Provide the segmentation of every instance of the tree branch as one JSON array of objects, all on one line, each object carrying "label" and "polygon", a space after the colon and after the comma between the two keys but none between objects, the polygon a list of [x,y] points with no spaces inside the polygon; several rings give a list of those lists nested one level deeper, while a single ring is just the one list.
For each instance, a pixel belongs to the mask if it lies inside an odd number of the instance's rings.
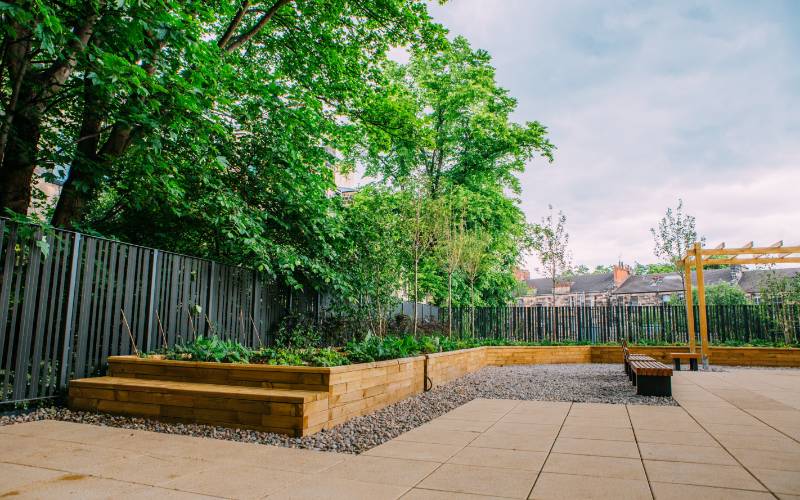
[{"label": "tree branch", "polygon": [[268,23],[279,9],[291,1],[292,0],[277,0],[275,4],[262,16],[256,24],[243,34],[235,38],[229,45],[225,46],[223,50],[228,53],[232,52],[251,39]]},{"label": "tree branch", "polygon": [[225,32],[217,43],[218,47],[222,49],[227,44],[242,20],[248,9],[250,4],[250,0],[244,0],[240,8],[228,26]]}]

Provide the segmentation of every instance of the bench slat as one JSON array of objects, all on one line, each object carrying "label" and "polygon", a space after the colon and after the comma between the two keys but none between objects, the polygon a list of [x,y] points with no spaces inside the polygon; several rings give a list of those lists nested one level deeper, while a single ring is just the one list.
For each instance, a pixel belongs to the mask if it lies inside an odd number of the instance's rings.
[{"label": "bench slat", "polygon": [[631,360],[630,364],[631,368],[637,375],[650,376],[672,376],[673,370],[669,366],[651,359],[649,360]]}]

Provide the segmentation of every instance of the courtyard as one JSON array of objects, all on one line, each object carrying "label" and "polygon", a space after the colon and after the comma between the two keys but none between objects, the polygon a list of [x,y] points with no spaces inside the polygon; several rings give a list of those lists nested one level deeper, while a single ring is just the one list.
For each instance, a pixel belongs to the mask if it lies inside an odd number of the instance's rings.
[{"label": "courtyard", "polygon": [[727,369],[713,372],[676,372],[673,378],[673,398],[680,406],[476,398],[428,422],[360,454],[326,452],[50,420],[0,426],[0,496],[27,498],[432,498],[685,498],[693,496],[724,499],[793,498],[800,494],[800,369]]}]

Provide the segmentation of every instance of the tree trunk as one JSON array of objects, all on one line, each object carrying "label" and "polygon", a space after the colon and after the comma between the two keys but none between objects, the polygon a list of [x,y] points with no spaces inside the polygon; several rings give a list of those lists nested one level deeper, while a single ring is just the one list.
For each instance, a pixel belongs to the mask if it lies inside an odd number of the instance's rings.
[{"label": "tree trunk", "polygon": [[452,270],[448,276],[448,338],[452,338]]},{"label": "tree trunk", "polygon": [[474,328],[474,308],[475,310],[474,303],[474,279],[470,281],[470,333],[472,338],[475,339]]},{"label": "tree trunk", "polygon": [[[556,295],[555,291],[556,285],[556,281],[553,277],[552,284],[551,294],[552,298],[551,331],[551,339],[554,343],[557,338],[556,332],[557,328],[556,315]],[[555,276],[555,274],[552,275]]]},{"label": "tree trunk", "polygon": [[87,78],[84,82],[84,103],[81,127],[79,133],[75,157],[70,167],[66,181],[59,197],[51,223],[55,226],[60,227],[72,228],[77,219],[83,212],[85,205],[85,194],[93,189],[95,180],[95,171],[98,161],[97,149],[100,139],[100,132],[102,124],[102,118],[101,113],[104,109],[97,91],[91,80]]},{"label": "tree trunk", "polygon": [[413,334],[415,338],[417,334],[417,318],[418,296],[418,266],[419,260],[415,258],[414,269],[414,293],[413,316]]},{"label": "tree trunk", "polygon": [[38,143],[41,133],[41,106],[27,104],[36,97],[33,93],[33,83],[24,83],[20,93],[20,108],[13,118],[8,133],[8,140],[0,169],[0,213],[7,209],[20,214],[26,214],[30,203],[32,188],[32,181],[35,168],[38,149]]},{"label": "tree trunk", "polygon": [[2,62],[0,66],[0,78],[2,78],[3,69],[7,67],[8,81],[7,85],[10,89],[8,100],[5,104],[4,115],[0,124],[0,165],[2,165],[12,120],[15,115],[23,80],[30,69],[30,31],[15,23],[10,27],[17,35],[13,38],[9,37],[6,41]]},{"label": "tree trunk", "polygon": [[22,81],[18,99],[19,112],[15,113],[8,128],[6,148],[3,153],[3,160],[0,166],[0,213],[7,208],[17,213],[26,214],[30,204],[33,176],[37,160],[38,148],[44,111],[52,98],[63,90],[64,84],[73,72],[77,62],[77,55],[84,50],[90,39],[99,16],[94,9],[94,3],[88,2],[89,10],[73,30],[74,38],[70,41],[61,58],[46,70],[34,73],[27,71]]}]

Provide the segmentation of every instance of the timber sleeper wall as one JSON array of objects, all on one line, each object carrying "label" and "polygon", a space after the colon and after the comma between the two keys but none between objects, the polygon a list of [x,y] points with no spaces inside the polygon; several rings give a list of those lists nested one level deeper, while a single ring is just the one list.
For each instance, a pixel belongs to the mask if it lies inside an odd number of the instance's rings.
[{"label": "timber sleeper wall", "polygon": [[[250,428],[299,436],[306,435],[340,424],[353,417],[366,414],[423,391],[425,356],[336,367],[302,367],[175,361],[129,356],[109,357],[108,377],[74,380],[70,385],[69,402],[72,408],[154,417],[170,421],[194,422],[225,426]],[[258,416],[245,411],[242,407],[252,409]]]},{"label": "timber sleeper wall", "polygon": [[[153,417],[169,421],[194,422],[262,430],[300,436],[338,425],[356,416],[364,415],[421,392],[428,388],[441,385],[487,366],[559,363],[622,363],[620,346],[489,346],[401,359],[328,368],[230,364],[143,359],[131,356],[109,357],[109,376],[72,381],[68,399],[72,408]],[[741,348],[711,347],[710,354],[712,364],[728,365],[800,367],[800,349],[782,348]],[[630,350],[670,364],[670,353],[689,351],[685,346],[634,347]]]}]

